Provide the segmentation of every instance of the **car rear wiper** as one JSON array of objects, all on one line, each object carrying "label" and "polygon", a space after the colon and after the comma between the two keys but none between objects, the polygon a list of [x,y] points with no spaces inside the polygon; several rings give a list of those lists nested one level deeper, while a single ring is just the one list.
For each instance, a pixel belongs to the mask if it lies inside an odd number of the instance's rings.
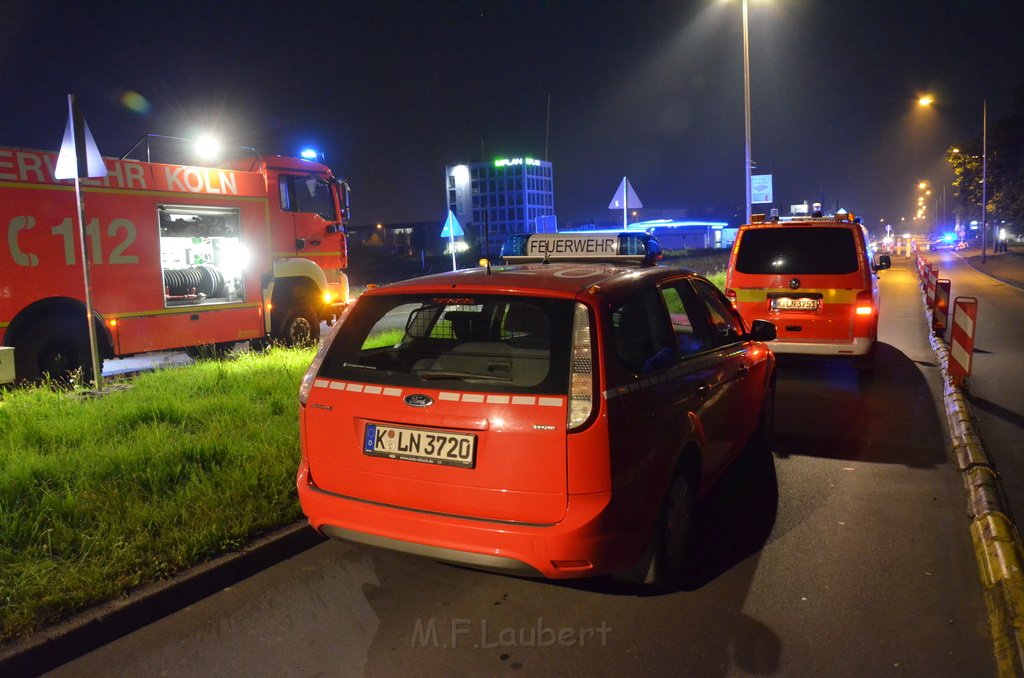
[{"label": "car rear wiper", "polygon": [[489,381],[492,382],[512,382],[512,377],[482,374],[471,372],[452,370],[425,370],[417,372],[417,376],[424,380],[455,378],[459,379]]}]

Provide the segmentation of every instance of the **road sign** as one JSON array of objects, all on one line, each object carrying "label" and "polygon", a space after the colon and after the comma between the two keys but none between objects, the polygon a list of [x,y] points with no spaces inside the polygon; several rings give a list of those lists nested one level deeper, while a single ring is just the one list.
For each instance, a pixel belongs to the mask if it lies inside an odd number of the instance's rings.
[{"label": "road sign", "polygon": [[90,261],[86,254],[85,210],[81,187],[81,178],[98,178],[106,176],[107,172],[102,156],[97,147],[85,120],[79,109],[74,94],[68,94],[68,121],[54,172],[55,179],[74,179],[77,206],[86,308],[86,315],[89,334],[94,383],[97,392],[102,391],[102,375],[95,324],[92,320],[93,310],[90,274]]},{"label": "road sign", "polygon": [[464,236],[464,232],[457,218],[450,209],[440,236],[443,238],[446,237],[449,239],[449,247],[451,254],[453,271],[457,269],[454,242],[456,236],[460,237]]},{"label": "road sign", "polygon": [[451,210],[449,210],[448,215],[439,237],[445,238],[464,237],[464,232],[460,223]]},{"label": "road sign", "polygon": [[106,176],[107,170],[87,123],[78,108],[75,96],[68,94],[68,121],[54,172],[54,179],[99,178]]},{"label": "road sign", "polygon": [[643,205],[626,177],[623,177],[622,181],[619,186],[607,209],[622,209],[627,210],[631,208],[636,209],[642,208]]},{"label": "road sign", "polygon": [[750,177],[751,183],[751,203],[771,203],[773,200],[772,179],[772,175],[768,174],[764,175],[754,175]]},{"label": "road sign", "polygon": [[627,178],[624,177],[618,188],[609,205],[609,209],[623,209],[623,229],[627,228],[628,220],[628,210],[642,208],[643,206]]}]

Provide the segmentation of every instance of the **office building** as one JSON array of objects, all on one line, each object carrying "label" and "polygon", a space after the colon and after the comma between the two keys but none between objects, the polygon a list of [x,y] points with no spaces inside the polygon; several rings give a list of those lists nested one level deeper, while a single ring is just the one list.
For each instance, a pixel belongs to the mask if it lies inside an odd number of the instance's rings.
[{"label": "office building", "polygon": [[557,228],[554,206],[553,177],[552,163],[527,157],[518,157],[450,166],[446,167],[447,205],[464,227],[467,241],[480,247],[483,254],[496,257],[503,242],[513,233],[534,232],[555,232]]}]

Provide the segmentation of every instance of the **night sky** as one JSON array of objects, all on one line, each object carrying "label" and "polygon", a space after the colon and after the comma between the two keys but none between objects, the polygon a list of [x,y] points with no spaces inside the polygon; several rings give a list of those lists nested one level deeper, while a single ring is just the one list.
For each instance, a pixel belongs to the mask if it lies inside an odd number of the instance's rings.
[{"label": "night sky", "polygon": [[[67,93],[75,93],[102,153],[119,157],[147,132],[186,137],[213,131],[227,142],[290,155],[312,143],[326,154],[327,163],[352,185],[353,224],[443,219],[445,214],[445,165],[508,156],[546,157],[555,164],[555,205],[560,224],[617,218],[606,207],[622,177],[627,176],[647,209],[688,209],[690,217],[738,221],[743,211],[743,94],[741,17],[739,0],[540,2],[523,1],[403,2],[59,2],[6,0],[0,8],[0,81],[4,105],[0,117],[0,145],[56,149],[64,133]],[[1014,89],[1024,82],[1024,2],[1014,0],[749,0],[754,173],[773,173],[776,208],[808,200],[862,214],[870,226],[912,215],[917,180],[950,181],[943,150],[955,142],[980,136],[983,98],[989,99],[989,122],[1011,113]],[[934,110],[916,108],[916,97],[927,90],[939,97]]]}]

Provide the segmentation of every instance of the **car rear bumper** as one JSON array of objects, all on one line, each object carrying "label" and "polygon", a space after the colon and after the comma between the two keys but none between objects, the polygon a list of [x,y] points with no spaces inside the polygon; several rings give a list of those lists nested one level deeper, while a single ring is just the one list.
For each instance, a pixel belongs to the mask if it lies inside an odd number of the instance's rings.
[{"label": "car rear bumper", "polygon": [[303,464],[298,471],[297,484],[300,503],[312,527],[329,537],[381,547],[474,568],[516,575],[560,579],[587,577],[626,569],[641,557],[649,535],[635,529],[610,532],[603,518],[610,502],[610,492],[569,496],[565,517],[554,525],[537,525],[474,519],[427,512],[369,502],[324,491],[310,482],[306,468]]},{"label": "car rear bumper", "polygon": [[849,341],[838,342],[832,341],[798,341],[782,339],[776,339],[768,344],[776,354],[790,354],[836,356],[863,356],[869,353],[875,340],[868,337],[859,337]]}]

